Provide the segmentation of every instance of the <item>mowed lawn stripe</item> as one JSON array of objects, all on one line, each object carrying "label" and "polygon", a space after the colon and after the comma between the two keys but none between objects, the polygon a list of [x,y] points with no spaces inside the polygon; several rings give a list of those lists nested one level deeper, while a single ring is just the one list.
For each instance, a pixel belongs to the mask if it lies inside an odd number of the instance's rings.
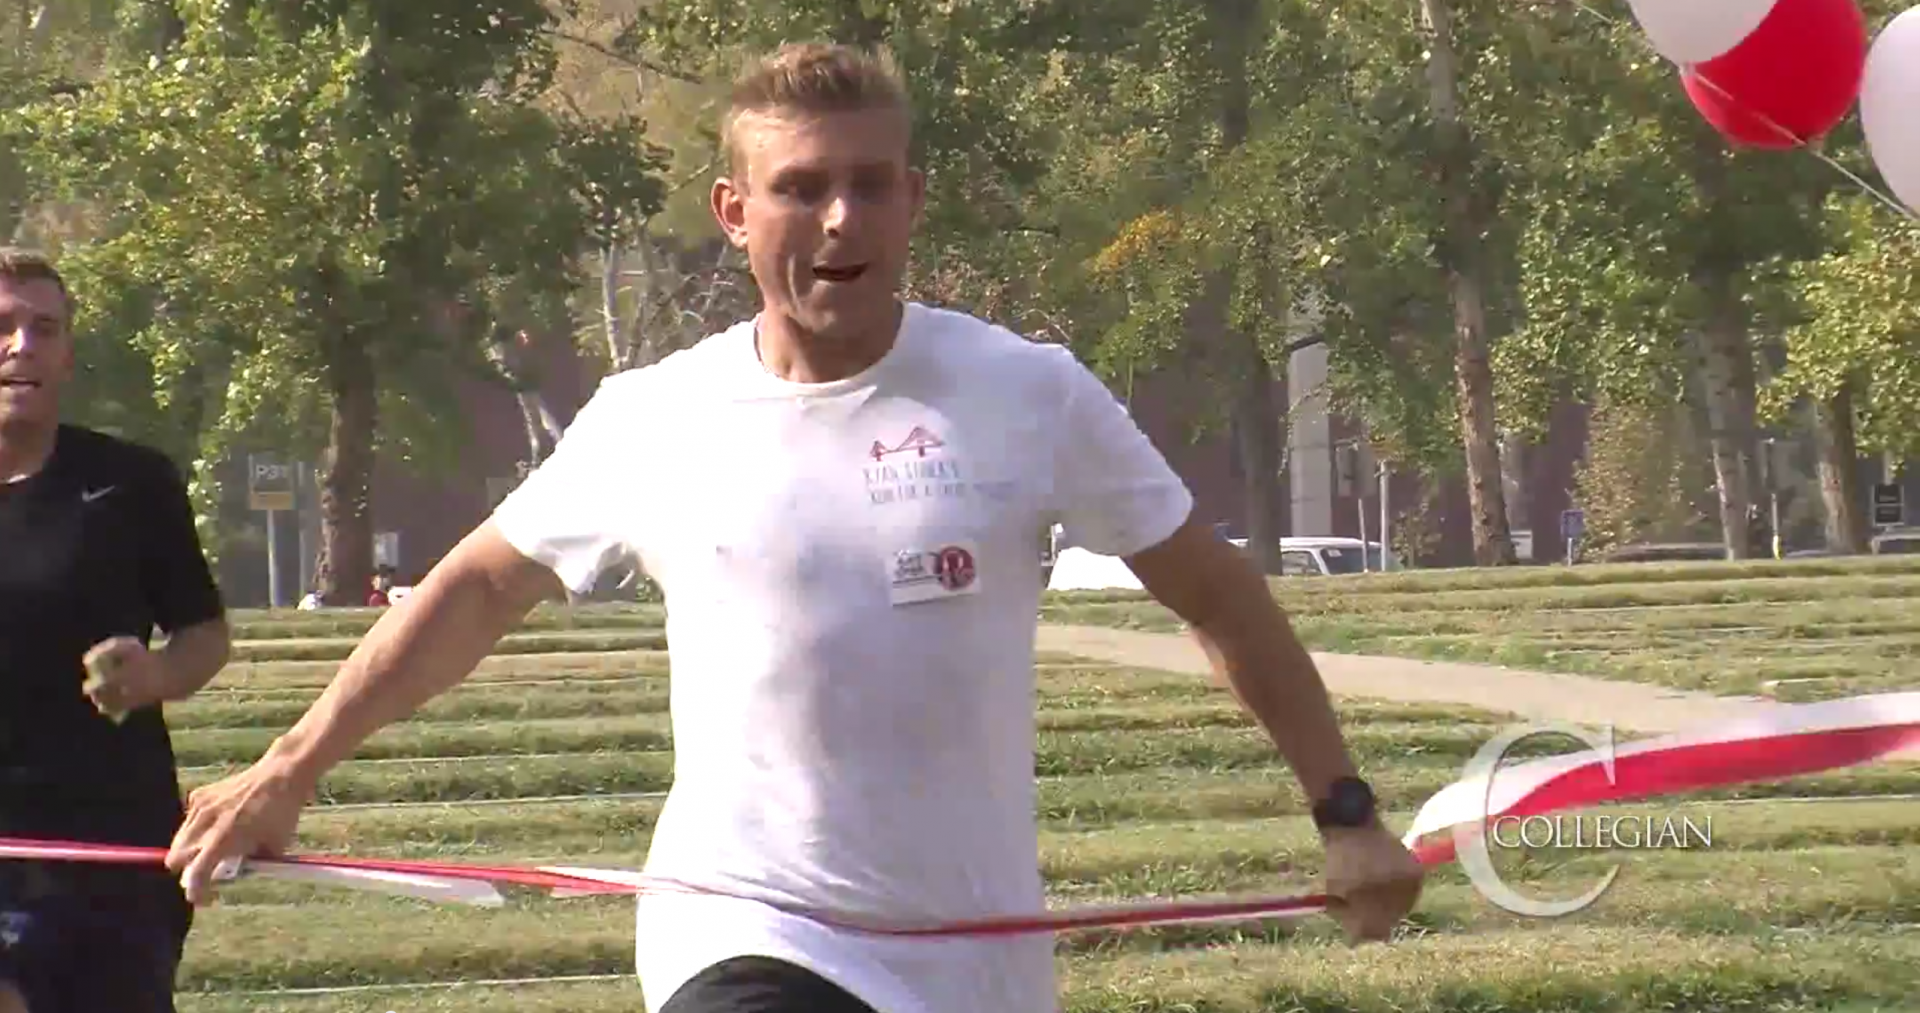
[{"label": "mowed lawn stripe", "polygon": [[[1221,757],[1192,756],[1184,768],[1155,767],[1152,756],[1137,752],[1130,758],[1144,765],[1129,769],[1125,758],[1095,754],[1061,757],[1078,765],[1078,774],[1042,778],[1038,784],[1039,814],[1044,821],[1080,825],[1106,825],[1134,820],[1169,820],[1277,815],[1298,811],[1297,788],[1278,754],[1262,755],[1252,748],[1237,766],[1221,763]],[[453,803],[580,795],[666,791],[671,785],[671,752],[590,753],[544,759],[508,757],[418,765],[341,765],[324,781],[321,804]],[[1920,793],[1920,764],[1877,765],[1700,792],[1697,797],[1727,799]],[[1437,757],[1368,771],[1385,805],[1417,806],[1460,777],[1458,765]],[[182,780],[188,791],[237,767],[190,771]]]},{"label": "mowed lawn stripe", "polygon": [[[423,801],[585,793],[595,791],[652,791],[670,787],[673,753],[662,750],[585,753],[567,756],[494,756],[420,759],[413,762],[349,761],[332,768],[320,787],[323,802]],[[1172,736],[1129,732],[1042,733],[1035,768],[1040,777],[1160,770],[1228,771],[1248,769],[1283,770],[1285,761],[1262,733],[1240,729],[1191,729]],[[1403,768],[1429,767],[1439,781],[1457,776],[1457,758],[1443,752],[1423,756],[1396,737],[1369,745],[1356,735],[1356,756],[1379,755]],[[183,783],[190,789],[229,773],[234,767],[201,768],[183,773]],[[1448,745],[1444,737],[1434,736],[1440,746]]]},{"label": "mowed lawn stripe", "polygon": [[1461,633],[1479,630],[1503,632],[1528,631],[1542,636],[1585,635],[1658,636],[1696,631],[1727,636],[1762,630],[1813,640],[1831,640],[1857,633],[1910,633],[1920,626],[1909,599],[1854,599],[1706,605],[1672,605],[1609,610],[1480,611],[1436,607],[1430,610],[1401,610],[1375,617],[1364,612],[1330,613],[1295,618],[1322,623],[1346,616],[1366,616],[1368,623],[1390,633]]},{"label": "mowed lawn stripe", "polygon": [[[664,631],[648,628],[616,628],[602,631],[572,631],[511,634],[501,639],[494,649],[494,654],[534,654],[557,652],[664,650],[667,645]],[[319,638],[288,638],[272,640],[234,640],[232,659],[238,662],[345,660],[357,645],[357,640],[332,637]]]},{"label": "mowed lawn stripe", "polygon": [[[614,713],[666,712],[671,676],[662,668],[631,668],[618,683],[599,677],[555,682],[543,678],[541,686],[503,685],[483,680],[466,682],[428,702],[402,723],[482,719],[592,716]],[[1095,664],[1049,665],[1036,673],[1036,691],[1041,709],[1210,701],[1232,703],[1229,693],[1205,679],[1189,674]],[[178,734],[204,728],[266,728],[280,731],[308,708],[324,687],[316,685],[282,695],[222,694],[215,688],[166,709],[169,726]],[[1400,721],[1455,719],[1498,720],[1494,715],[1432,705],[1342,701],[1358,721]],[[518,670],[515,675],[542,674],[543,669],[531,667]]]},{"label": "mowed lawn stripe", "polygon": [[[669,655],[663,650],[639,649],[586,652],[559,652],[494,656],[486,659],[455,689],[577,683],[598,685],[665,677],[669,672]],[[316,696],[340,671],[339,661],[267,661],[230,663],[195,699],[243,698],[258,699],[278,694]],[[1061,656],[1041,656],[1034,668],[1042,681],[1061,670],[1083,670],[1101,663]]]},{"label": "mowed lawn stripe", "polygon": [[[1583,1013],[1692,1010],[1719,1013],[1893,1013],[1920,987],[1920,939],[1718,937],[1613,926],[1565,926],[1553,933],[1516,928],[1459,936],[1435,935],[1360,949],[1293,939],[1277,943],[1250,941],[1210,951],[1061,957],[1062,1013],[1505,1013],[1526,1010]],[[181,1013],[382,1013],[396,1009],[458,1013],[511,1009],[523,1013],[633,1013],[641,995],[628,967],[619,969],[615,980],[316,996],[186,996]]]},{"label": "mowed lawn stripe", "polygon": [[[553,899],[516,892],[506,908],[481,909],[357,895],[352,901],[326,904],[226,904],[207,909],[196,930],[184,974],[191,988],[264,988],[471,977],[604,973],[630,968],[633,943],[632,902],[629,898]],[[1874,933],[1920,921],[1920,849],[1836,847],[1774,853],[1643,852],[1629,859],[1630,867],[1599,902],[1565,926],[1616,925],[1704,934],[1759,935],[1794,928],[1819,928],[1834,933]],[[1055,891],[1058,898],[1094,902],[1246,891],[1306,892],[1316,888],[1306,849],[1298,866],[1281,870],[1202,870],[1174,864],[1125,873]],[[1335,929],[1329,919],[1312,918],[1278,923],[1173,927],[1124,935],[1076,934],[1059,938],[1062,950],[1096,952],[1113,946],[1214,946],[1246,936],[1329,938]],[[1474,935],[1534,922],[1492,908],[1456,875],[1442,875],[1428,885],[1413,924],[1448,935]],[[1593,870],[1560,870],[1552,875],[1511,878],[1545,895],[1575,895],[1591,883]],[[1809,863],[1822,869],[1819,878],[1803,875]]]},{"label": "mowed lawn stripe", "polygon": [[[380,734],[385,735],[407,726],[431,723],[517,720],[667,713],[671,678],[663,676],[618,682],[593,679],[532,686],[464,684],[434,699]],[[1036,679],[1037,707],[1042,716],[1084,709],[1153,711],[1179,705],[1210,704],[1221,709],[1238,709],[1229,692],[1196,675],[1137,668],[1079,665],[1042,672]],[[266,696],[206,694],[167,708],[167,720],[177,739],[189,739],[198,731],[212,729],[255,729],[278,734],[300,717],[321,691],[317,686],[301,694]],[[1452,722],[1492,726],[1506,719],[1490,712],[1432,704],[1346,699],[1337,702],[1344,720],[1353,725]]]},{"label": "mowed lawn stripe", "polygon": [[[630,715],[613,717],[544,717],[509,720],[489,719],[474,721],[414,721],[391,726],[365,742],[354,759],[447,758],[671,748],[670,722],[665,710],[639,705]],[[1251,720],[1238,705],[1224,702],[1187,704],[1150,702],[1142,705],[1043,710],[1036,716],[1042,731],[1170,732],[1201,729],[1245,729]],[[250,763],[281,733],[274,728],[196,728],[175,732],[176,760],[187,767]],[[1370,724],[1377,729],[1387,723],[1377,720]]]},{"label": "mowed lawn stripe", "polygon": [[[480,807],[449,806],[399,811],[314,808],[302,819],[300,848],[318,851],[417,856],[460,854],[487,860],[537,847],[568,853],[642,848],[659,812],[659,802],[584,800],[572,802]],[[1584,810],[1583,817],[1624,814],[1639,819],[1650,814],[1710,822],[1715,850],[1771,849],[1842,843],[1892,845],[1920,842],[1920,799],[1798,802],[1771,800],[1738,803],[1669,798]],[[1172,846],[1196,838],[1213,844],[1251,839],[1247,847],[1303,846],[1314,834],[1302,816],[1270,817],[1258,811],[1259,804],[1299,812],[1299,801],[1289,798],[1276,807],[1268,784],[1246,785],[1246,816],[1113,824],[1042,823],[1045,839],[1060,847],[1121,847],[1122,842],[1146,841],[1138,847]],[[1405,809],[1389,812],[1388,821],[1394,827],[1407,826],[1413,814]],[[1516,831],[1503,829],[1507,841]]]},{"label": "mowed lawn stripe", "polygon": [[[365,635],[386,610],[349,608],[308,611],[271,611],[259,609],[233,609],[231,619],[237,638],[251,640],[308,639],[357,639]],[[595,603],[579,606],[544,603],[532,610],[518,628],[533,632],[574,631],[612,628],[665,627],[665,612],[661,606],[625,603]]]},{"label": "mowed lawn stripe", "polygon": [[[1519,836],[1509,831],[1492,853],[1503,876],[1513,881],[1598,879],[1611,864],[1623,865],[1634,880],[1731,881],[1835,861],[1839,868],[1875,860],[1880,852],[1920,853],[1920,802],[1714,808],[1712,803],[1652,813],[1656,819],[1673,819],[1675,836],[1659,846],[1602,848],[1590,840],[1540,848],[1509,847]],[[1322,854],[1316,834],[1304,818],[1131,825],[1078,832],[1046,827],[1040,836],[1039,865],[1056,893],[1164,893],[1164,884],[1129,887],[1115,885],[1162,876],[1192,877],[1183,893],[1223,891],[1276,876],[1316,875]],[[572,864],[641,869],[653,824],[639,812],[609,807],[571,822],[551,821],[548,834],[483,838],[453,823],[407,833],[354,818],[304,828],[300,849],[311,854],[344,852],[359,857],[404,857],[442,861],[524,865]],[[225,890],[227,903],[363,903],[362,893],[253,879]],[[1436,877],[1458,879],[1458,866],[1436,869]]]},{"label": "mowed lawn stripe", "polygon": [[[1796,701],[1915,689],[1920,683],[1910,662],[1920,655],[1920,614],[1903,585],[1891,588],[1899,597],[1871,599],[1841,597],[1848,585],[1838,577],[1800,582],[1803,600],[1592,608],[1540,591],[1511,592],[1526,599],[1499,600],[1453,592],[1393,595],[1355,591],[1341,580],[1274,582],[1303,638],[1314,650],[1481,663],[1590,675],[1722,694],[1765,695]],[[1049,600],[1049,620],[1169,632],[1179,627],[1163,609],[1149,602],[1104,600],[1083,606],[1064,596]],[[1793,598],[1782,589],[1795,581],[1777,579],[1767,583],[1773,598]],[[1819,680],[1794,683],[1784,692],[1777,685],[1784,680]],[[1679,585],[1648,585],[1668,594]]]},{"label": "mowed lawn stripe", "polygon": [[[489,657],[464,681],[462,685],[487,685],[568,678],[583,681],[665,675],[669,659],[664,651],[642,650],[528,654]],[[209,694],[279,693],[316,692],[330,683],[340,671],[339,660],[242,662],[228,665],[203,692]]]},{"label": "mowed lawn stripe", "polygon": [[[1585,586],[1547,586],[1491,589],[1451,588],[1443,592],[1416,585],[1405,591],[1369,590],[1366,585],[1379,579],[1378,575],[1354,580],[1270,580],[1276,599],[1290,614],[1307,620],[1331,615],[1387,616],[1397,613],[1549,611],[1607,611],[1647,607],[1777,605],[1837,600],[1909,600],[1920,596],[1920,573],[1842,576],[1813,578],[1781,577],[1740,580],[1719,579]],[[1142,595],[1088,597],[1072,593],[1047,596],[1042,612],[1047,621],[1073,622],[1084,616],[1131,614],[1140,621],[1162,622],[1174,618],[1168,610]]]},{"label": "mowed lawn stripe", "polygon": [[[1131,714],[1122,709],[1041,712],[1048,726],[1038,734],[1036,769],[1043,776],[1153,767],[1237,767],[1278,762],[1279,754],[1269,736],[1248,720],[1235,717],[1223,707],[1180,713],[1160,708]],[[336,770],[352,770],[369,761],[394,759],[445,760],[519,756],[529,753],[620,751],[671,748],[667,715],[656,713],[623,718],[592,718],[396,725],[370,738],[359,753]],[[1484,744],[1493,726],[1432,723],[1354,723],[1348,738],[1357,757],[1376,765],[1404,759],[1444,759],[1463,764]],[[229,730],[181,736],[181,761],[197,765],[247,763],[257,755],[262,730]],[[623,746],[622,742],[645,742],[645,746]]]}]

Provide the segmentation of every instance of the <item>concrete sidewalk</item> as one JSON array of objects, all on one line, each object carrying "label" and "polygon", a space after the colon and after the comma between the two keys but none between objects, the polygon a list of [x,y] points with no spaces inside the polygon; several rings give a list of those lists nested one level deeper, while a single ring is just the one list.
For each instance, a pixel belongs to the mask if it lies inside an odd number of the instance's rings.
[{"label": "concrete sidewalk", "polygon": [[[1327,686],[1336,695],[1372,697],[1407,702],[1428,702],[1471,706],[1535,721],[1564,721],[1587,726],[1611,725],[1623,732],[1660,733],[1737,719],[1781,705],[1758,697],[1723,697],[1625,681],[1470,664],[1355,655],[1317,653],[1313,656]],[[1039,650],[1076,655],[1105,662],[1202,675],[1210,671],[1206,657],[1190,636],[1081,626],[1042,625],[1036,643]]]}]

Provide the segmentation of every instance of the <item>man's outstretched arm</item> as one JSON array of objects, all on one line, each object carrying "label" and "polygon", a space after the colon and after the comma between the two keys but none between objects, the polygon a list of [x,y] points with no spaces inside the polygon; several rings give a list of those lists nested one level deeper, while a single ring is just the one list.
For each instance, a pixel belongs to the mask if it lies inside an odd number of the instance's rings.
[{"label": "man's outstretched arm", "polygon": [[[1312,660],[1275,601],[1261,574],[1239,550],[1191,519],[1161,543],[1125,558],[1146,589],[1189,624],[1217,674],[1268,733],[1312,801],[1325,799],[1336,780],[1357,774],[1328,694]],[[1423,870],[1406,847],[1376,818],[1361,826],[1323,826],[1329,910],[1354,941],[1385,940],[1413,906],[1422,890]]]},{"label": "man's outstretched arm", "polygon": [[552,569],[519,553],[489,521],[464,539],[406,599],[384,612],[318,700],[250,769],[191,793],[186,820],[174,841],[166,864],[180,875],[191,903],[207,900],[213,871],[225,859],[282,851],[293,838],[300,813],[326,772],[352,755],[367,738],[463,681],[540,600],[564,596],[564,588]]},{"label": "man's outstretched arm", "polygon": [[[1156,448],[1099,379],[1064,351],[1058,351],[1060,420],[1056,428],[1056,508],[1067,527],[1090,551],[1122,557],[1154,597],[1189,623],[1217,673],[1268,732],[1313,802],[1329,801],[1328,789],[1355,772],[1324,684],[1260,574],[1240,552],[1193,517],[1193,497]],[[1385,938],[1418,898],[1421,868],[1400,841],[1364,811],[1345,804],[1361,795],[1344,791],[1321,832],[1327,846],[1326,876],[1331,912],[1356,940]]]}]

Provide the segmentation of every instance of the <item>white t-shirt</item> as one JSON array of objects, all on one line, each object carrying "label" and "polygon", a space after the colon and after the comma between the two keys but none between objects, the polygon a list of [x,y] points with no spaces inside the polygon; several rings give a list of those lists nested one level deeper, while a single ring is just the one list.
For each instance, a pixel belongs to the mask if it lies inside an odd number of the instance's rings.
[{"label": "white t-shirt", "polygon": [[1056,1008],[1052,937],[902,938],[839,931],[770,905],[789,905],[896,922],[1034,913],[1046,907],[1036,848],[1033,659],[1043,534],[1057,521],[1094,552],[1124,556],[1161,542],[1189,517],[1191,494],[1105,386],[1063,347],[1038,344],[964,315],[909,303],[895,347],[868,371],[838,382],[800,385],[775,378],[759,361],[749,320],[653,365],[606,378],[547,460],[498,509],[493,520],[511,543],[581,592],[610,564],[633,552],[666,594],[676,778],[652,838],[646,873],[732,896],[647,894],[638,904],[637,964],[645,999],[655,1010],[692,974],[731,955],[762,954],[798,962],[835,981],[886,1013],[1046,1013]]}]

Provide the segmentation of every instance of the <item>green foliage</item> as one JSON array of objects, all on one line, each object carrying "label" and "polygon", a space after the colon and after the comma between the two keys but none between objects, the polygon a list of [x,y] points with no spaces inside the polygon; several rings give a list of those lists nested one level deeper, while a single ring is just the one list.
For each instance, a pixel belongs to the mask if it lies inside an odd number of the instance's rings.
[{"label": "green foliage", "polygon": [[1589,416],[1589,449],[1575,471],[1575,502],[1587,513],[1582,552],[1589,555],[1641,541],[1692,541],[1715,529],[1706,505],[1712,496],[1713,478],[1710,467],[1689,450],[1698,443],[1688,429],[1689,414],[1673,404],[1662,406],[1643,399],[1601,403]]},{"label": "green foliage", "polygon": [[[1730,271],[1751,331],[1760,339],[1784,327],[1789,306],[1776,295],[1780,265],[1814,256],[1822,249],[1820,206],[1841,179],[1815,159],[1799,152],[1729,151],[1686,99],[1671,63],[1653,56],[1630,16],[1608,23],[1589,17],[1564,24],[1553,47],[1535,52],[1541,88],[1531,93],[1530,121],[1507,130],[1532,167],[1520,200],[1519,285],[1524,304],[1524,325],[1495,351],[1503,418],[1523,432],[1539,432],[1554,405],[1568,399],[1667,404],[1684,385],[1691,361],[1685,336],[1703,326],[1712,308],[1700,283],[1709,269]],[[1855,143],[1844,129],[1828,140],[1835,148]],[[1714,194],[1703,181],[1722,176],[1722,193]]]},{"label": "green foliage", "polygon": [[1769,388],[1764,406],[1775,419],[1787,416],[1800,398],[1823,400],[1833,397],[1848,380],[1854,381],[1859,449],[1871,453],[1889,453],[1902,460],[1920,455],[1920,225],[1898,219],[1866,196],[1849,196],[1831,201],[1829,223],[1835,249],[1821,257],[1793,265],[1791,276],[1803,316],[1786,334],[1788,366]]},{"label": "green foliage", "polygon": [[458,417],[448,378],[486,370],[480,349],[491,323],[567,293],[584,240],[613,235],[658,204],[657,153],[642,145],[636,123],[591,123],[557,117],[535,106],[553,60],[538,31],[552,16],[535,0],[514,4],[251,3],[185,0],[178,44],[138,65],[117,65],[80,96],[35,102],[8,119],[7,134],[27,154],[43,186],[40,196],[87,208],[91,234],[62,259],[87,307],[79,326],[99,345],[137,348],[152,366],[145,376],[128,361],[102,359],[101,381],[154,391],[145,422],[165,431],[160,413],[198,423],[202,481],[213,494],[206,470],[242,444],[310,457],[328,440],[327,417],[358,375],[345,364],[364,353],[379,395],[431,406],[408,414],[422,424],[382,434],[421,457],[443,460]]},{"label": "green foliage", "polygon": [[[1204,339],[1216,323],[1247,335],[1274,368],[1304,339],[1327,343],[1333,408],[1363,423],[1380,457],[1441,475],[1462,466],[1447,239],[1419,4],[1401,0],[1223,2],[775,0],[411,0],[47,0],[47,20],[28,33],[0,18],[0,199],[31,198],[30,228],[57,246],[83,300],[81,402],[88,421],[154,441],[189,462],[213,498],[213,464],[241,447],[312,457],[329,441],[350,351],[369,360],[379,450],[424,471],[457,461],[464,435],[454,393],[463,378],[497,376],[482,352],[496,329],[571,329],[570,298],[601,306],[592,257],[605,248],[693,248],[712,237],[701,195],[716,163],[716,100],[747,54],[801,38],[887,45],[904,65],[916,107],[916,159],[931,172],[931,200],[909,278],[909,295],[976,311],[1043,340],[1070,342],[1109,378],[1176,368],[1233,390],[1247,363]],[[1709,317],[1707,278],[1725,272],[1763,357],[1785,362],[1763,403],[1776,419],[1854,378],[1864,451],[1920,452],[1915,237],[1804,153],[1724,151],[1624,9],[1452,0],[1461,111],[1474,136],[1470,189],[1485,205],[1486,299],[1502,428],[1533,436],[1568,398],[1603,405],[1606,419],[1665,419],[1695,381],[1688,337]],[[1686,527],[1649,506],[1680,467],[1610,429],[1582,487],[1620,497],[1621,532]],[[1864,165],[1852,123],[1824,142],[1836,158]],[[1199,428],[1225,422],[1229,396],[1194,408]],[[1867,0],[1871,28],[1901,4]],[[1228,128],[1244,78],[1245,131]]]}]

